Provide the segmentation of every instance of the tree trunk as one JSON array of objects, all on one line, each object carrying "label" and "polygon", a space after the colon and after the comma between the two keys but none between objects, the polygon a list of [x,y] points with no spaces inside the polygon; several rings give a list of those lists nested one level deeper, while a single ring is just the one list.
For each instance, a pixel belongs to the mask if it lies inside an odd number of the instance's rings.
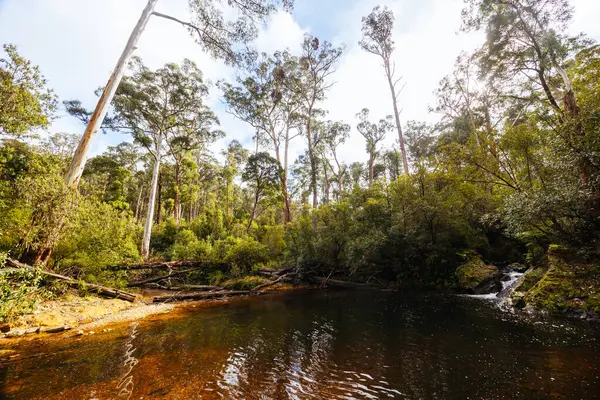
[{"label": "tree trunk", "polygon": [[92,140],[97,134],[106,115],[110,105],[126,69],[128,61],[135,49],[138,41],[149,19],[158,0],[149,0],[129,39],[105,88],[90,119],[89,123],[80,141],[76,150],[69,170],[65,178],[68,185],[77,186],[86,164],[87,158],[87,154],[91,146]]},{"label": "tree trunk", "polygon": [[372,186],[374,179],[374,166],[375,154],[372,152],[370,152],[369,157],[369,187],[373,187]]},{"label": "tree trunk", "polygon": [[324,174],[324,178],[323,185],[324,183],[323,191],[324,203],[328,205],[330,202],[330,185],[329,176],[327,171],[328,167],[327,161],[323,161]]},{"label": "tree trunk", "polygon": [[247,226],[247,230],[246,230],[248,233],[256,216],[256,212],[258,203],[260,196],[260,191],[258,181],[257,184],[254,201],[253,207],[249,222]]},{"label": "tree trunk", "polygon": [[286,132],[286,135],[284,147],[284,159],[283,172],[282,183],[283,207],[284,227],[286,227],[291,221],[291,216],[289,196],[288,189],[288,164],[289,142],[289,128]]},{"label": "tree trunk", "polygon": [[384,60],[384,65],[386,70],[386,74],[393,101],[393,107],[395,120],[398,132],[399,142],[403,163],[404,173],[406,176],[410,173],[408,164],[407,157],[403,135],[399,114],[397,104],[397,99],[394,84],[392,81],[392,75],[389,64],[389,60]]},{"label": "tree trunk", "polygon": [[309,110],[309,116],[306,125],[309,156],[310,165],[311,169],[311,178],[312,200],[313,213],[312,214],[312,223],[313,231],[316,232],[317,226],[315,211],[318,206],[317,186],[316,167],[316,163],[312,139],[311,123],[310,116],[313,110]]},{"label": "tree trunk", "polygon": [[162,199],[162,185],[160,177],[160,171],[158,176],[157,193],[157,199],[155,203],[156,207],[155,218],[156,225],[161,223]]},{"label": "tree trunk", "polygon": [[143,186],[141,186],[139,192],[138,197],[136,205],[135,216],[135,220],[138,221],[141,215],[140,211],[142,195],[143,195]]},{"label": "tree trunk", "polygon": [[174,217],[178,226],[180,226],[181,215],[180,192],[180,185],[181,187],[180,178],[180,168],[179,163],[176,163],[175,168],[175,183],[174,206]]},{"label": "tree trunk", "polygon": [[154,211],[157,194],[159,176],[161,159],[161,143],[159,141],[156,147],[155,161],[153,171],[152,180],[149,197],[146,220],[144,228],[143,239],[142,243],[141,254],[144,259],[148,257],[150,250],[150,241],[153,222]]}]

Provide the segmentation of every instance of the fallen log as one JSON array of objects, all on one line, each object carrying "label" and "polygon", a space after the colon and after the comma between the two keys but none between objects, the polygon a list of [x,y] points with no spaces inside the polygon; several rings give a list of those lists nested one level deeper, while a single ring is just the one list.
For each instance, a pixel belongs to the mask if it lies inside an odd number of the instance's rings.
[{"label": "fallen log", "polygon": [[288,277],[295,275],[294,273],[288,273],[290,274],[286,274],[282,275],[277,279],[273,281],[262,284],[255,287],[251,290],[252,294],[264,288],[272,286],[282,281]]},{"label": "fallen log", "polygon": [[[136,295],[116,289],[110,288],[96,284],[88,283],[55,273],[43,270],[38,270],[44,277],[59,280],[67,284],[72,287],[77,288],[83,287],[87,290],[91,291],[103,296],[121,299],[132,302],[136,301]],[[8,258],[6,262],[10,267],[33,270],[37,270],[34,267]]]},{"label": "fallen log", "polygon": [[190,269],[182,271],[174,271],[176,272],[171,271],[168,275],[162,276],[157,277],[140,281],[136,282],[129,283],[127,286],[129,287],[133,287],[140,286],[150,283],[158,282],[162,280],[167,279],[172,277],[186,274],[191,272],[196,271],[195,267],[194,269]]},{"label": "fallen log", "polygon": [[275,275],[280,276],[294,272],[296,270],[293,268],[284,268],[286,269],[279,270],[275,272]]},{"label": "fallen log", "polygon": [[228,264],[222,263],[211,263],[200,261],[172,261],[168,262],[155,262],[138,264],[128,265],[121,265],[111,266],[107,268],[114,271],[125,270],[139,270],[152,269],[175,268],[180,268],[184,267],[191,268],[199,268],[207,266],[212,266],[218,268],[228,267]]},{"label": "fallen log", "polygon": [[166,286],[154,283],[150,283],[146,285],[153,288],[164,290],[179,291],[191,290],[202,291],[218,291],[225,290],[225,288],[217,286],[201,285],[186,285],[170,286]]},{"label": "fallen log", "polygon": [[156,262],[137,264],[129,265],[125,265],[111,266],[107,268],[115,271],[120,270],[132,270],[155,269],[167,268],[194,267],[199,267],[206,263],[195,261],[173,261],[171,262]]},{"label": "fallen log", "polygon": [[185,294],[176,294],[169,296],[157,296],[153,298],[153,303],[160,303],[176,301],[191,300],[199,300],[215,298],[220,297],[229,297],[247,295],[251,293],[250,291],[220,291],[216,292],[191,293]]},{"label": "fallen log", "polygon": [[352,282],[330,279],[322,277],[312,277],[311,279],[325,286],[328,286],[349,289],[382,289],[382,286]]}]

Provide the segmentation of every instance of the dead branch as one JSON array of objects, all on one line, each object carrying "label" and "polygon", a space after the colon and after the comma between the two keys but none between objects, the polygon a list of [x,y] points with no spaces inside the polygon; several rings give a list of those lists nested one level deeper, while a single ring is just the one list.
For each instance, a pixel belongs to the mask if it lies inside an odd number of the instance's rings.
[{"label": "dead branch", "polygon": [[[55,279],[64,282],[70,286],[76,288],[82,287],[90,291],[106,297],[122,299],[127,301],[134,302],[136,298],[135,294],[130,293],[115,289],[95,284],[88,283],[51,272],[43,270],[38,271],[47,279]],[[33,271],[37,270],[34,267],[11,259],[7,259],[6,263],[10,266],[15,268],[26,269]]]},{"label": "dead branch", "polygon": [[199,300],[215,298],[222,297],[231,297],[238,296],[247,295],[251,293],[250,291],[220,291],[216,292],[191,293],[185,294],[179,294],[167,296],[160,296],[154,297],[153,302],[156,303],[160,303],[176,301],[191,300]]},{"label": "dead branch", "polygon": [[273,281],[262,284],[255,287],[251,290],[252,294],[264,288],[272,286],[282,281],[286,278],[295,275],[294,273],[288,273],[290,274],[285,274],[280,276],[280,277]]}]

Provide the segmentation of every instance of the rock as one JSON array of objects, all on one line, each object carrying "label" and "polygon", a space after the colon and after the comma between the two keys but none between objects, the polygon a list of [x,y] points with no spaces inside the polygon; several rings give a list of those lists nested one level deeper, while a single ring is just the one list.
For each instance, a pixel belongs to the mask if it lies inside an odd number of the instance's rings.
[{"label": "rock", "polygon": [[2,333],[6,333],[10,331],[10,325],[6,323],[2,323],[1,325],[0,323],[0,332]]},{"label": "rock", "polygon": [[509,265],[508,264],[507,268],[513,271],[523,273],[527,271],[528,267],[520,263],[513,263]]},{"label": "rock", "polygon": [[9,338],[14,338],[23,336],[25,333],[25,331],[21,330],[13,330],[4,334],[4,337]]},{"label": "rock", "polygon": [[93,335],[96,333],[93,331],[89,331],[88,335],[89,333],[89,335]]},{"label": "rock", "polygon": [[80,336],[84,335],[84,331],[80,329],[81,330],[78,330],[75,334],[76,336]]},{"label": "rock", "polygon": [[458,268],[456,272],[460,288],[475,294],[481,294],[499,292],[502,288],[500,281],[502,274],[498,269],[498,268],[492,265],[487,265],[478,257],[473,257],[472,259]]},{"label": "rock", "polygon": [[72,326],[68,325],[63,325],[65,326],[61,326],[52,328],[45,328],[41,329],[42,332],[47,333],[57,333],[72,329]]},{"label": "rock", "polygon": [[34,328],[30,328],[26,330],[25,329],[25,334],[29,334],[40,333],[41,329],[40,327],[32,327]]}]

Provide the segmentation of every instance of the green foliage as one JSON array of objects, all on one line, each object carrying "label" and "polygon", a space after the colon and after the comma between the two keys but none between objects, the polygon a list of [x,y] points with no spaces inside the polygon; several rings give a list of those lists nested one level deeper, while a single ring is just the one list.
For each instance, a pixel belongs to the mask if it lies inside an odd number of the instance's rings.
[{"label": "green foliage", "polygon": [[71,223],[71,227],[62,237],[55,247],[53,266],[55,270],[69,272],[78,271],[85,281],[92,282],[108,282],[114,280],[118,281],[120,277],[106,270],[107,266],[123,265],[141,262],[138,247],[141,230],[128,212],[119,210],[106,203],[81,198],[76,209],[76,217]]},{"label": "green foliage", "polygon": [[268,283],[269,281],[268,279],[256,276],[246,276],[236,279],[232,279],[227,281],[223,283],[223,287],[230,290],[250,290],[261,284]]},{"label": "green foliage", "polygon": [[[19,269],[12,271],[4,271],[0,273],[0,322],[6,322],[17,316],[33,311],[35,304],[41,297],[41,288],[40,290],[41,274],[36,270]],[[4,268],[6,259],[8,255],[5,253],[0,253],[0,268]]]},{"label": "green foliage", "polygon": [[180,260],[211,261],[213,257],[212,245],[207,241],[197,238],[191,230],[184,229],[177,233],[174,243],[170,249],[170,258],[173,260]]},{"label": "green foliage", "polygon": [[537,268],[525,274],[523,281],[515,290],[519,292],[527,292],[533,288],[542,278],[547,272],[544,268]]},{"label": "green foliage", "polygon": [[259,264],[267,262],[267,249],[265,246],[253,239],[249,238],[247,239],[237,239],[228,249],[223,259],[226,262],[231,264],[235,267],[239,268],[242,272],[246,273],[250,272],[253,267]]},{"label": "green foliage", "polygon": [[19,55],[15,46],[10,44],[6,44],[2,47],[9,58],[0,58],[0,134],[7,134],[15,136],[21,136],[36,128],[43,128],[49,124],[57,105],[57,100],[51,89],[46,88],[47,81],[40,72],[38,67]]}]

